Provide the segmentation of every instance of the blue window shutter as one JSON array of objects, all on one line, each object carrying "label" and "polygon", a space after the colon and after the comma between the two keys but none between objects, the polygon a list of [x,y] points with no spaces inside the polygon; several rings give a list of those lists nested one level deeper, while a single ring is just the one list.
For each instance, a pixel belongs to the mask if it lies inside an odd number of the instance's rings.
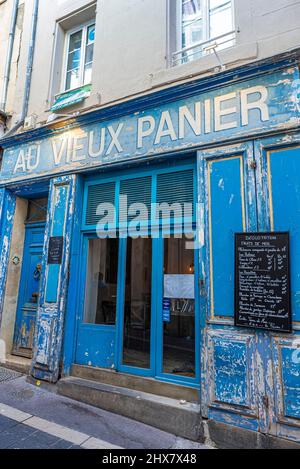
[{"label": "blue window shutter", "polygon": [[[121,181],[120,188],[120,195],[127,195],[127,200],[128,210],[132,204],[140,203],[144,204],[147,208],[148,212],[148,218],[144,217],[145,221],[150,220],[151,218],[151,199],[152,177],[150,176],[133,179],[125,180]],[[139,211],[136,215],[128,216],[128,223],[138,215],[142,218],[143,214],[139,215]],[[125,211],[120,209],[120,213],[124,220]]]},{"label": "blue window shutter", "polygon": [[[179,203],[182,211],[180,218],[172,213],[165,212],[160,212],[160,221],[157,214],[156,215],[156,223],[160,222],[159,221],[166,223],[170,217],[172,223],[179,225],[183,223],[182,215],[184,215],[188,222],[195,222],[195,205],[194,194],[195,186],[193,169],[185,169],[179,171],[159,173],[156,175],[143,176],[135,178],[100,183],[97,184],[87,185],[86,213],[84,214],[85,226],[91,228],[95,227],[102,217],[97,214],[98,205],[104,203],[111,203],[114,207],[117,200],[117,223],[120,228],[125,228],[134,219],[138,216],[141,223],[144,227],[149,226],[152,220],[151,213],[151,203],[164,204],[171,206]],[[129,216],[128,211],[133,204],[140,204],[144,205],[147,209],[147,214],[140,213],[138,210]],[[127,207],[120,204],[120,196],[127,196]],[[189,204],[189,210],[187,211],[183,204]],[[157,189],[153,192],[154,187]],[[183,214],[183,207],[185,210]]]},{"label": "blue window shutter", "polygon": [[166,203],[170,205],[180,203],[183,211],[183,204],[190,204],[191,210],[184,212],[185,217],[192,218],[194,215],[194,173],[193,169],[169,173],[158,174],[157,179],[157,196],[156,200],[158,204]]},{"label": "blue window shutter", "polygon": [[105,203],[109,203],[115,205],[115,189],[116,185],[114,181],[109,183],[105,183],[96,185],[92,185],[88,187],[87,203],[86,218],[86,226],[95,226],[99,221],[101,217],[97,214],[97,209],[100,204]]}]

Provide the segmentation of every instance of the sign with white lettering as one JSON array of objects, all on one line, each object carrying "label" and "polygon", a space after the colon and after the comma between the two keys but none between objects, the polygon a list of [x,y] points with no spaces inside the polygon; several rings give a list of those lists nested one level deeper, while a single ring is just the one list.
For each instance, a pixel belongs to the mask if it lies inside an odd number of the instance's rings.
[{"label": "sign with white lettering", "polygon": [[58,264],[58,265],[62,263],[63,246],[63,242],[64,238],[59,236],[60,237],[50,237],[49,243],[48,256],[48,264]]},{"label": "sign with white lettering", "polygon": [[47,174],[59,174],[68,171],[76,171],[122,161],[161,154],[172,151],[195,148],[201,145],[259,133],[268,130],[275,130],[299,123],[299,101],[293,84],[299,79],[299,70],[294,67],[271,74],[267,74],[251,80],[217,89],[138,113],[110,121],[91,124],[59,134],[50,138],[5,150],[0,177],[0,181],[25,179],[28,175],[32,178]]},{"label": "sign with white lettering", "polygon": [[290,285],[289,233],[246,233],[236,234],[235,241],[235,324],[237,326],[284,332],[292,332],[292,327]]}]

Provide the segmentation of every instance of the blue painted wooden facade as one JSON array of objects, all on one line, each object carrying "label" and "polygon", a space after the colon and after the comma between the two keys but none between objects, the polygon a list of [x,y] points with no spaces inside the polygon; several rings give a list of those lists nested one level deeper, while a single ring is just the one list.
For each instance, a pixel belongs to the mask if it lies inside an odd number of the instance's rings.
[{"label": "blue painted wooden facade", "polygon": [[[300,204],[300,102],[298,90],[299,69],[295,60],[287,59],[275,63],[267,62],[218,75],[208,80],[196,81],[161,91],[133,101],[78,117],[70,122],[22,134],[4,141],[5,150],[0,178],[0,216],[1,237],[0,316],[3,302],[15,197],[19,194],[29,194],[40,186],[50,186],[48,212],[44,244],[43,266],[32,367],[33,377],[56,382],[60,373],[68,375],[73,362],[114,367],[123,371],[133,371],[117,366],[122,329],[105,330],[104,360],[93,361],[99,350],[94,348],[86,363],[85,347],[96,330],[80,322],[84,300],[84,274],[86,259],[86,238],[96,233],[82,223],[86,200],[86,187],[94,181],[117,180],[121,177],[146,175],[158,163],[178,167],[192,161],[196,176],[196,186],[198,247],[195,258],[197,325],[197,380],[190,384],[199,388],[202,416],[235,426],[300,441],[300,284],[300,241],[299,230]],[[293,334],[283,334],[234,328],[234,232],[269,231],[289,231],[291,235]],[[47,264],[49,239],[54,236],[63,236],[63,258],[61,266]],[[153,295],[159,297],[162,284],[158,270],[153,277],[154,284]],[[159,352],[151,366],[157,379],[169,379],[159,373]],[[119,266],[120,276],[124,276],[124,256],[126,240],[123,238]],[[163,258],[159,238],[155,246],[158,269]],[[155,316],[152,335],[159,335],[159,315]],[[78,348],[78,333],[84,346]],[[120,277],[117,287],[125,288]]]},{"label": "blue painted wooden facade", "polygon": [[1,230],[0,243],[0,319],[1,321],[3,307],[8,264],[9,258],[11,239],[11,235],[12,231],[14,214],[15,210],[16,200],[15,196],[9,191],[4,188],[0,188],[0,226]]},{"label": "blue painted wooden facade", "polygon": [[[76,176],[66,176],[52,179],[49,194],[49,203],[44,246],[44,257],[40,295],[35,339],[34,354],[32,364],[32,372],[33,376],[39,379],[46,379],[53,382],[57,381],[59,374],[59,366],[61,355],[63,336],[63,331],[66,310],[65,306],[68,287],[70,250],[72,237],[74,215],[74,201],[76,190]],[[63,254],[62,263],[58,265],[52,265],[48,264],[48,256],[49,238],[63,235]]]}]

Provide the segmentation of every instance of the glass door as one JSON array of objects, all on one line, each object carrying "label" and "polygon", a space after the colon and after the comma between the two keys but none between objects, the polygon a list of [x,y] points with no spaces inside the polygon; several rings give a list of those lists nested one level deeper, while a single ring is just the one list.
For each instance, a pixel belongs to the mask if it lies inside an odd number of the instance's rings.
[{"label": "glass door", "polygon": [[190,385],[199,385],[199,358],[196,345],[200,343],[200,327],[196,326],[198,320],[195,276],[196,252],[186,238],[178,238],[172,236],[167,238],[130,238],[120,240],[121,244],[120,256],[122,260],[123,277],[119,303],[120,313],[118,370],[124,372]]},{"label": "glass door", "polygon": [[123,268],[124,274],[121,310],[121,339],[120,341],[121,345],[119,370],[142,375],[153,375],[152,367],[153,361],[153,349],[151,341],[152,334],[153,304],[152,298],[153,272],[152,266],[153,252],[153,242],[151,238],[129,238],[123,240],[124,258]]},{"label": "glass door", "polygon": [[179,238],[174,235],[170,235],[161,240],[161,260],[159,277],[157,327],[157,376],[173,382],[184,382],[188,384],[199,383],[200,366],[199,362],[200,334],[197,295],[198,286],[196,281],[197,251],[186,236]]}]

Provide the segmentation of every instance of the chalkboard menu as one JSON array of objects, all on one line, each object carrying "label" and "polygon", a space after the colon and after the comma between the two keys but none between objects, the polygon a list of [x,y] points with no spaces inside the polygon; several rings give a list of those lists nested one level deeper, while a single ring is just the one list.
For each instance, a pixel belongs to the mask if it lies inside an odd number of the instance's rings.
[{"label": "chalkboard menu", "polygon": [[63,237],[51,237],[49,241],[48,258],[48,264],[60,264],[62,263],[63,243]]},{"label": "chalkboard menu", "polygon": [[289,233],[277,233],[244,233],[235,235],[235,326],[286,332],[292,332],[291,304],[290,299]]}]

